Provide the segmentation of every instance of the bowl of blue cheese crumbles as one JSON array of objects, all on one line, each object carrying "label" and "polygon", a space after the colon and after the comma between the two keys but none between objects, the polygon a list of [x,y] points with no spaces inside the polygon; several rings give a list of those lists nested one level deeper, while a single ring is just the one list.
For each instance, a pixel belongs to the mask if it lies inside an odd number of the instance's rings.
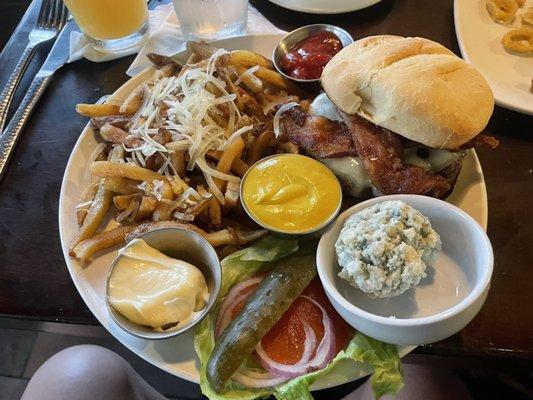
[{"label": "bowl of blue cheese crumbles", "polygon": [[338,275],[351,285],[374,297],[385,298],[397,296],[417,285],[426,275],[427,268],[435,263],[442,246],[440,236],[432,227],[429,219],[417,210],[400,200],[393,200],[375,204],[352,215],[345,221],[335,245],[338,262],[341,268]]},{"label": "bowl of blue cheese crumbles", "polygon": [[373,198],[359,203],[344,211],[322,235],[317,250],[317,270],[327,296],[336,310],[349,324],[362,333],[381,341],[401,345],[417,345],[436,342],[457,333],[469,323],[479,311],[488,294],[493,267],[493,256],[491,244],[483,228],[469,215],[454,205],[438,199],[417,195],[393,195]]}]

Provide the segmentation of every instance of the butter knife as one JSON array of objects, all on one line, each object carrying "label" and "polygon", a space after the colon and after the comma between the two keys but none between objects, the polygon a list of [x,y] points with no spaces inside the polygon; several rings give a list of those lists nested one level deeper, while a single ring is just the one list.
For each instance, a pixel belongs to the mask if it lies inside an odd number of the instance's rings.
[{"label": "butter knife", "polygon": [[10,122],[0,136],[0,180],[2,179],[17,142],[32,112],[51,80],[55,72],[67,62],[69,58],[69,44],[71,32],[78,29],[72,18],[65,26],[59,35],[48,56],[41,68],[35,76],[26,94]]}]

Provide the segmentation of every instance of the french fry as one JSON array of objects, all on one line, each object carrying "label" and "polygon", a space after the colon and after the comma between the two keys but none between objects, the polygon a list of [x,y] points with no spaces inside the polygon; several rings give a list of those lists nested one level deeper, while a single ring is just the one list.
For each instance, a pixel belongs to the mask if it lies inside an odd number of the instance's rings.
[{"label": "french fry", "polygon": [[90,170],[93,175],[101,177],[113,177],[126,178],[139,181],[146,181],[161,180],[165,181],[166,179],[163,175],[145,168],[140,167],[132,164],[109,162],[110,161],[99,161],[97,162],[93,162],[90,166]]},{"label": "french fry", "polygon": [[138,195],[118,195],[113,197],[113,203],[115,207],[117,210],[122,211],[128,208],[130,205],[132,201]]},{"label": "french fry", "polygon": [[163,198],[168,199],[172,199],[173,195],[173,191],[166,177],[158,173],[145,168],[130,164],[110,162],[108,161],[95,161],[90,166],[90,170],[93,175],[104,177],[111,177],[126,178],[141,181],[150,181],[159,180],[163,182],[163,191],[162,189]]},{"label": "french fry", "polygon": [[109,123],[107,123],[102,126],[98,132],[102,138],[107,142],[120,144],[124,142],[128,136],[128,132],[120,128],[114,126]]},{"label": "french fry", "polygon": [[206,210],[208,210],[208,209],[211,199],[205,199],[201,201],[190,210],[190,214],[196,217]]},{"label": "french fry", "polygon": [[160,201],[162,202],[158,202],[153,212],[152,213],[152,221],[157,222],[163,221],[167,221],[171,220],[172,216],[171,204],[164,202]]},{"label": "french fry", "polygon": [[270,84],[279,88],[289,93],[295,94],[299,96],[305,98],[309,96],[304,92],[297,86],[293,83],[289,81],[276,71],[269,69],[260,66],[258,70],[255,72],[255,76]]},{"label": "french fry", "polygon": [[126,243],[140,236],[145,233],[155,229],[172,227],[186,229],[190,230],[197,233],[205,238],[215,247],[231,244],[238,245],[245,245],[261,238],[268,234],[267,230],[246,231],[242,231],[231,228],[225,229],[215,232],[208,233],[192,224],[186,224],[175,221],[164,221],[160,222],[149,222],[141,224],[126,234]]},{"label": "french fry", "polygon": [[76,112],[81,115],[88,117],[101,117],[119,114],[120,107],[115,105],[109,104],[87,104],[81,103],[76,105]]},{"label": "french fry", "polygon": [[[235,158],[232,164],[231,168],[231,172],[235,173],[238,177],[243,177],[246,172],[249,168],[249,165],[242,160],[241,158]],[[210,157],[218,161],[223,153],[220,151],[210,151],[206,154]]]},{"label": "french fry", "polygon": [[168,179],[173,190],[174,194],[178,196],[182,194],[189,186],[186,182],[179,177],[179,176],[176,175]]},{"label": "french fry", "polygon": [[202,59],[208,59],[218,49],[203,42],[192,41],[188,41],[186,45],[186,50],[191,54],[195,54]]},{"label": "french fry", "polygon": [[[217,170],[223,173],[229,173],[234,160],[240,157],[244,148],[244,140],[240,137],[230,144],[227,148],[222,154],[217,164]],[[222,189],[225,181],[218,179],[214,180],[219,189]]]},{"label": "french fry", "polygon": [[107,190],[116,193],[123,195],[128,195],[138,193],[141,191],[138,187],[138,182],[130,179],[117,177],[107,177],[104,184]]},{"label": "french fry", "polygon": [[147,87],[145,83],[143,83],[135,88],[128,96],[124,101],[120,107],[118,111],[122,114],[131,115],[135,114],[141,105],[143,101],[144,95],[146,91]]},{"label": "french fry", "polygon": [[96,195],[99,187],[99,183],[93,183],[86,187],[82,192],[78,200],[78,205],[76,209],[77,220],[80,227],[83,223],[83,222],[86,217],[90,204],[85,207],[78,207],[78,206],[92,201]]},{"label": "french fry", "polygon": [[214,198],[209,201],[209,216],[211,224],[214,227],[220,227],[222,221],[222,217],[220,204],[217,200],[217,199]]},{"label": "french fry", "polygon": [[262,105],[259,103],[255,97],[249,94],[243,89],[239,87],[238,90],[244,105],[244,110],[251,114],[260,121],[264,121],[266,117],[265,116]]},{"label": "french fry", "polygon": [[175,72],[180,70],[183,66],[177,61],[170,57],[165,56],[152,53],[148,53],[147,58],[160,70],[164,70],[164,76],[169,76],[174,74]]},{"label": "french fry", "polygon": [[136,226],[122,226],[111,230],[100,233],[90,238],[84,240],[77,244],[70,253],[72,256],[84,262],[90,261],[93,254],[97,252],[117,245],[124,244],[126,235],[130,233],[136,229]]},{"label": "french fry", "polygon": [[155,198],[147,196],[142,196],[140,205],[136,215],[135,216],[134,221],[137,222],[143,221],[149,219],[150,216],[155,209],[157,204],[157,200]]},{"label": "french fry", "polygon": [[70,245],[69,253],[73,256],[73,250],[78,244],[94,235],[104,217],[112,203],[112,193],[106,189],[103,180],[101,180],[99,185],[98,190],[90,207],[78,234],[75,236]]},{"label": "french fry", "polygon": [[216,232],[207,233],[205,237],[209,242],[209,243],[215,247],[231,244],[238,245],[245,245],[252,242],[257,240],[267,235],[269,233],[265,230],[249,231],[242,231],[231,228],[227,228]]},{"label": "french fry", "polygon": [[124,158],[124,154],[125,150],[122,146],[113,146],[110,151],[108,156],[108,160],[106,161],[114,162],[118,162],[119,160]]},{"label": "french fry", "polygon": [[233,162],[230,170],[240,177],[243,177],[249,168],[250,166],[241,159],[240,158],[236,158]]},{"label": "french fry", "polygon": [[143,223],[139,225],[133,230],[129,232],[126,236],[126,241],[128,242],[146,233],[155,229],[164,228],[178,228],[187,229],[197,233],[204,237],[208,234],[205,231],[191,224],[185,224],[180,222],[174,221],[160,221],[156,222],[149,222]]},{"label": "french fry", "polygon": [[257,65],[261,66],[272,70],[273,66],[272,62],[265,57],[257,53],[247,50],[237,50],[230,53],[228,64],[233,65],[238,65],[246,67],[251,67]]},{"label": "french fry", "polygon": [[274,132],[270,130],[264,130],[258,137],[249,150],[247,154],[247,164],[252,165],[256,162],[261,159],[265,150],[268,146],[271,140],[275,138]]},{"label": "french fry", "polygon": [[238,183],[232,182],[228,182],[224,196],[225,196],[225,206],[228,208],[232,208],[238,205],[239,196],[240,184]]},{"label": "french fry", "polygon": [[181,150],[179,151],[175,151],[170,153],[170,159],[173,167],[179,177],[184,178],[185,176],[185,169],[186,163],[185,158],[186,152],[185,150]]},{"label": "french fry", "polygon": [[222,76],[224,79],[226,83],[228,90],[229,94],[235,94],[236,96],[236,100],[235,98],[237,109],[238,107],[239,111],[243,111],[244,107],[244,105],[242,101],[242,99],[239,95],[239,89],[238,87],[229,76],[230,72],[229,70],[225,70]]},{"label": "french fry", "polygon": [[299,146],[289,141],[285,141],[287,142],[280,143],[278,146],[279,149],[286,153],[297,154],[299,153]]}]

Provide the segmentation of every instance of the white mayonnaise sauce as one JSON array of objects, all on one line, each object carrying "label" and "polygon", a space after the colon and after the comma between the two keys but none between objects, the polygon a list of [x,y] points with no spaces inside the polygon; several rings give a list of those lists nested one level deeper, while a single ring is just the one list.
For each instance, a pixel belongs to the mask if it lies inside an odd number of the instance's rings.
[{"label": "white mayonnaise sauce", "polygon": [[175,330],[194,321],[205,307],[209,297],[206,281],[201,271],[195,266],[184,261],[172,258],[151,247],[143,239],[135,239],[119,251],[119,258],[111,274],[109,282],[108,299],[111,306],[131,322],[161,331]]}]

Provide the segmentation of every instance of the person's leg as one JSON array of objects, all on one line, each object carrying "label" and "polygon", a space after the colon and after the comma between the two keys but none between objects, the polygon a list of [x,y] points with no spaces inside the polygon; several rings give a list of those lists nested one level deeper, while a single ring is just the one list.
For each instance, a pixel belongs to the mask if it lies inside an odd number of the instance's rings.
[{"label": "person's leg", "polygon": [[[397,396],[383,396],[382,400],[466,400],[471,400],[471,397],[462,381],[455,375],[449,371],[440,369],[410,364],[403,364],[403,371],[405,386]],[[369,379],[364,384],[342,400],[373,400],[374,398]]]},{"label": "person's leg", "polygon": [[54,355],[37,370],[29,382],[21,400],[96,400],[107,399],[122,400],[165,400],[166,398],[160,394],[143,380],[124,359],[111,351],[101,347],[92,345],[81,345],[66,349]]}]

